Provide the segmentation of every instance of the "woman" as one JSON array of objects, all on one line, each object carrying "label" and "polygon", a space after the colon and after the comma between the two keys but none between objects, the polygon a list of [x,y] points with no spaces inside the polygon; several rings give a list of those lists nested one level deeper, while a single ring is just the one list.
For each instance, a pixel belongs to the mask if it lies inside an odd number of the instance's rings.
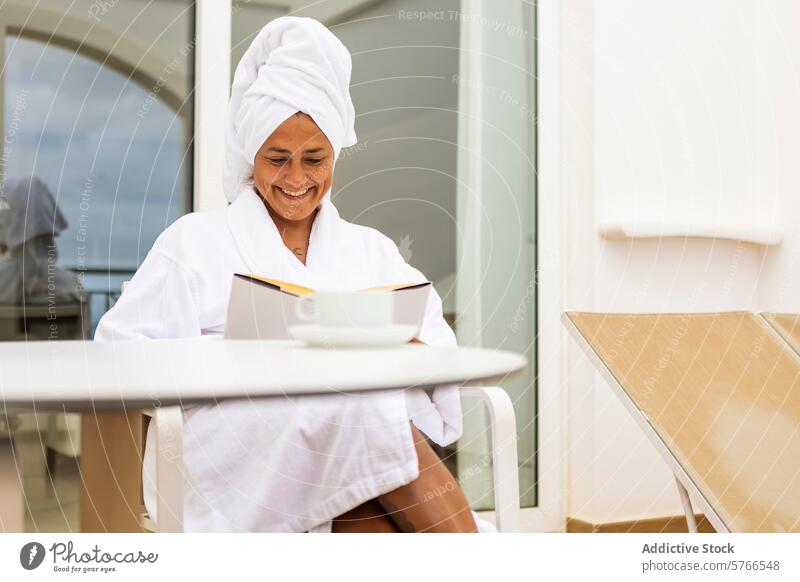
[{"label": "woman", "polygon": [[[225,193],[231,205],[224,209],[185,215],[162,233],[116,305],[101,319],[95,339],[190,337],[222,333],[233,272],[253,273],[318,289],[353,289],[425,280],[423,275],[405,263],[393,242],[376,231],[342,221],[330,200],[334,164],[342,147],[356,143],[353,106],[349,94],[351,63],[349,52],[327,28],[311,18],[283,17],[271,22],[259,33],[237,67],[227,116]],[[475,531],[475,522],[459,487],[409,420],[440,445],[454,441],[461,433],[460,405],[455,387],[439,387],[430,396],[422,390],[363,396],[227,402],[185,410],[185,462],[189,486],[185,504],[185,528],[190,531]],[[432,292],[419,340],[429,344],[454,345],[454,336],[442,318],[441,300]],[[156,509],[152,484],[153,450],[148,445],[145,456],[145,497],[149,511]],[[436,490],[448,493],[423,504],[424,493]]]}]

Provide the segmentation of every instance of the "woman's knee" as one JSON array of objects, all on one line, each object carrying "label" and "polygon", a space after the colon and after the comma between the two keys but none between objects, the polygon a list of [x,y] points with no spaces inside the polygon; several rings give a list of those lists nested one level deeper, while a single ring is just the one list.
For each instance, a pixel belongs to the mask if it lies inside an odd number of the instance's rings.
[{"label": "woman's knee", "polygon": [[333,520],[332,533],[396,533],[400,531],[393,520],[387,516],[377,499],[372,499],[338,517]]}]

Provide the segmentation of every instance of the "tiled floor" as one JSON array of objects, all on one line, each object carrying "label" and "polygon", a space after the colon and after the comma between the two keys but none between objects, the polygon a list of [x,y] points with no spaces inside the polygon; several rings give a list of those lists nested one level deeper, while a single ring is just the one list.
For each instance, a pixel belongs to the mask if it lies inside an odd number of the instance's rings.
[{"label": "tiled floor", "polygon": [[16,449],[23,473],[23,481],[27,502],[25,525],[25,532],[79,532],[79,472],[76,460],[69,457],[58,455],[53,479],[48,474],[45,463],[44,447],[39,434],[30,432],[16,435]]}]

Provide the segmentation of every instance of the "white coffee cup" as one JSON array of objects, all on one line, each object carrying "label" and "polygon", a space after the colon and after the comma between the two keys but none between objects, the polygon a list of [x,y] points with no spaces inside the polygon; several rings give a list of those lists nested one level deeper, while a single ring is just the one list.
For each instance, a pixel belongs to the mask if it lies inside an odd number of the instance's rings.
[{"label": "white coffee cup", "polygon": [[300,297],[295,306],[296,316],[303,321],[312,322],[320,326],[339,327],[365,327],[386,326],[394,324],[394,297],[392,291],[317,291],[311,295]]}]

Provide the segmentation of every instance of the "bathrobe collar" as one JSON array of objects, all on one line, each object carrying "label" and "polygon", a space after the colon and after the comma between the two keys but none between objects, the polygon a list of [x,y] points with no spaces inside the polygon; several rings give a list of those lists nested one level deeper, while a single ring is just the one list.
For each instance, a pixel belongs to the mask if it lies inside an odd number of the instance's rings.
[{"label": "bathrobe collar", "polygon": [[312,226],[305,265],[286,247],[275,224],[260,197],[251,186],[246,186],[228,208],[228,224],[238,250],[251,273],[261,276],[279,279],[314,288],[321,288],[330,271],[337,271],[339,260],[338,243],[341,238],[341,220],[337,210],[330,200],[329,193],[324,196]]}]

